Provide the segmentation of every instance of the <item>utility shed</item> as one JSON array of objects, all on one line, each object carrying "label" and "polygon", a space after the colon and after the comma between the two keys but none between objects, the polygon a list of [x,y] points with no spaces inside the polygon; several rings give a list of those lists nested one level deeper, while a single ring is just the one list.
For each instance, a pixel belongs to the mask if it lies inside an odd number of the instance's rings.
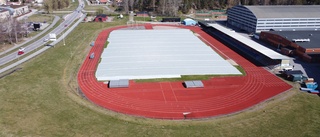
[{"label": "utility shed", "polygon": [[109,83],[109,88],[125,88],[129,87],[129,80],[111,80]]},{"label": "utility shed", "polygon": [[197,80],[193,80],[195,81],[185,81],[184,84],[186,88],[203,88],[204,86],[202,82],[203,81]]}]

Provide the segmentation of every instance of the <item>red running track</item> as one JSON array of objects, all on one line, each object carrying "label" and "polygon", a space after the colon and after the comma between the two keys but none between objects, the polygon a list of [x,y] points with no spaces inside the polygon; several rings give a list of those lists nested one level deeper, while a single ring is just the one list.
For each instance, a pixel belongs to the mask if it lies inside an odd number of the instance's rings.
[{"label": "red running track", "polygon": [[[185,89],[182,83],[184,81],[174,82],[163,82],[141,83],[130,81],[129,88],[125,88],[109,89],[107,84],[96,81],[95,73],[97,65],[107,39],[110,32],[117,29],[125,28],[127,26],[121,26],[104,30],[99,35],[95,42],[95,44],[86,58],[78,73],[78,79],[79,87],[88,99],[98,105],[113,111],[138,116],[163,119],[184,119],[183,112],[191,112],[186,118],[202,118],[228,114],[240,111],[248,108],[278,94],[290,89],[291,86],[266,70],[256,66],[203,31],[198,27],[175,26],[189,29],[198,34],[200,38],[209,45],[217,52],[226,58],[232,59],[244,69],[247,75],[243,76],[216,77],[208,80],[203,80],[204,88]],[[95,59],[88,59],[91,53],[95,54]],[[149,28],[150,26],[145,26]]]}]

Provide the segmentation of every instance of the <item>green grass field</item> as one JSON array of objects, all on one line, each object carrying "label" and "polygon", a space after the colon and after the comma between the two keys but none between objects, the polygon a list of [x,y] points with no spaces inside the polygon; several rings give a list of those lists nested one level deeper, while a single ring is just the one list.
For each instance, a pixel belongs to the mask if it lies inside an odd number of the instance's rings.
[{"label": "green grass field", "polygon": [[125,137],[140,136],[165,137],[170,136],[174,137],[197,136],[205,137],[214,136],[219,136],[223,137],[227,136],[244,137],[277,136],[281,137],[288,136],[320,136],[320,99],[317,95],[313,95],[301,92],[297,90],[298,86],[292,90],[279,95],[272,99],[247,110],[238,113],[220,117],[197,120],[171,121],[167,120],[158,120],[135,117],[112,112],[101,108],[82,98],[78,94],[76,89],[77,85],[76,78],[77,72],[89,50],[91,41],[95,40],[99,32],[105,28],[125,23],[124,19],[123,22],[103,23],[81,23],[66,39],[66,47],[60,42],[55,48],[51,48],[43,54],[28,62],[20,66],[22,69],[0,80],[0,136],[67,136],[102,137],[106,136]]},{"label": "green grass field", "polygon": [[35,14],[31,16],[30,15],[27,19],[27,22],[44,22],[45,21],[49,23],[52,23],[53,19],[54,21],[54,16],[50,15],[42,14]]}]

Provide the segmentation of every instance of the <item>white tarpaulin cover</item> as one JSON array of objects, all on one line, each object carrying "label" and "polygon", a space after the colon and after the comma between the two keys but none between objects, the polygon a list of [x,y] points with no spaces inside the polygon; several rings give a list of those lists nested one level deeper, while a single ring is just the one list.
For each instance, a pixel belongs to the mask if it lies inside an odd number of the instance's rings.
[{"label": "white tarpaulin cover", "polygon": [[107,47],[101,55],[101,61],[97,69],[96,74],[97,80],[108,80],[131,79],[142,79],[165,78],[172,78],[179,77],[182,75],[201,75],[216,74],[220,75],[229,74],[242,74],[228,62],[221,57],[211,48],[204,43],[189,30],[187,29],[168,29],[166,30],[116,30],[111,32],[108,39],[109,43]]}]

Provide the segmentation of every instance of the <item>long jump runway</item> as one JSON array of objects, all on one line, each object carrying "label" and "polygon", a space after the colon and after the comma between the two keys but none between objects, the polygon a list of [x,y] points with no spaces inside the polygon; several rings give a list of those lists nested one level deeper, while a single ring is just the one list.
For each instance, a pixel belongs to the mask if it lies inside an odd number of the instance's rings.
[{"label": "long jump runway", "polygon": [[[111,31],[118,29],[126,28],[126,25],[107,29],[101,32],[95,42],[95,44],[90,51],[78,73],[78,80],[79,86],[82,91],[89,100],[98,105],[110,110],[126,114],[151,118],[166,119],[185,119],[183,113],[188,113],[185,118],[203,118],[222,115],[229,114],[241,111],[268,99],[291,88],[291,86],[264,69],[256,66],[203,31],[199,27],[173,26],[177,27],[189,29],[198,34],[200,38],[222,56],[232,59],[244,69],[247,75],[243,76],[237,76],[215,77],[208,80],[203,80],[204,88],[187,89],[183,86],[182,81],[174,82],[161,82],[139,83],[130,80],[129,88],[122,88],[110,89],[107,84],[97,81],[95,75],[96,68],[98,63],[106,41]],[[145,28],[150,29],[158,25],[146,24]],[[95,53],[95,58],[89,59],[91,53]]]}]

